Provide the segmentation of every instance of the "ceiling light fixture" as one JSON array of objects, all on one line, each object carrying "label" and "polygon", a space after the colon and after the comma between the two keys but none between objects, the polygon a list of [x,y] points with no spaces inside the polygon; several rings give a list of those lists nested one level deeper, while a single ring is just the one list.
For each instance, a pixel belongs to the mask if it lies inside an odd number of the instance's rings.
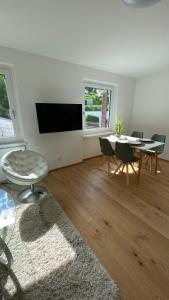
[{"label": "ceiling light fixture", "polygon": [[125,4],[131,7],[138,8],[143,8],[145,7],[154,5],[161,1],[162,0],[122,0]]}]

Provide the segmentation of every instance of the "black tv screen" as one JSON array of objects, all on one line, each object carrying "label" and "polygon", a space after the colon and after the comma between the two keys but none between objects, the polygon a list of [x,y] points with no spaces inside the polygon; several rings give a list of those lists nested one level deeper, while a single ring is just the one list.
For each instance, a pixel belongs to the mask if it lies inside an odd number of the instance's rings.
[{"label": "black tv screen", "polygon": [[82,128],[82,104],[78,104],[48,103],[36,103],[37,119],[38,117],[39,132],[42,133],[59,132],[68,131],[81,130]]}]

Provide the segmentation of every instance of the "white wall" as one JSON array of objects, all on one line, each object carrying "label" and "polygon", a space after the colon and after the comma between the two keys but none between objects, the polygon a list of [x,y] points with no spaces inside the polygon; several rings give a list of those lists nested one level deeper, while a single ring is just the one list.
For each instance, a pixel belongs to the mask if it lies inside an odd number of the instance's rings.
[{"label": "white wall", "polygon": [[136,83],[135,97],[133,109],[133,114],[131,130],[137,130],[144,131],[144,137],[150,137],[154,133],[164,134],[167,136],[165,149],[165,153],[161,157],[168,160],[169,158],[169,120],[168,122],[169,116],[169,70],[165,70],[153,75],[138,79]]},{"label": "white wall", "polygon": [[59,133],[39,134],[35,106],[35,102],[62,102],[83,103],[83,85],[82,81],[84,78],[118,84],[118,104],[117,109],[118,113],[124,120],[124,125],[126,133],[130,125],[135,84],[135,80],[129,77],[114,75],[110,73],[74,64],[63,62],[45,57],[7,48],[0,47],[0,62],[13,65],[18,93],[18,98],[22,123],[22,127],[24,139],[28,142],[30,148],[43,154],[47,160],[51,169],[75,163],[80,161],[84,158],[99,154],[98,138],[82,139],[82,131]]}]

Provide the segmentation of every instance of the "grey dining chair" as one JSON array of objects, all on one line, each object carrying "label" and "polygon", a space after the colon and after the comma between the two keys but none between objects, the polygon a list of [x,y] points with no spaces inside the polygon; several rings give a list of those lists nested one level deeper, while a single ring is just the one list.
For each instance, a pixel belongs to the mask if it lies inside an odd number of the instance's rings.
[{"label": "grey dining chair", "polygon": [[143,138],[144,133],[139,131],[133,131],[131,134],[132,137],[141,138]]},{"label": "grey dining chair", "polygon": [[148,162],[150,162],[150,172],[152,172],[153,157],[154,158],[155,158],[157,154],[157,164],[161,171],[161,168],[159,163],[158,156],[164,152],[165,142],[166,140],[166,136],[164,135],[157,134],[153,134],[151,138],[153,141],[157,141],[163,143],[164,143],[164,144],[159,146],[152,150],[150,150],[144,151],[144,153],[146,157],[146,161],[145,165],[148,165]]},{"label": "grey dining chair", "polygon": [[122,166],[122,174],[125,166],[126,168],[126,182],[128,186],[129,184],[129,165],[130,165],[134,173],[134,174],[138,176],[138,175],[135,169],[134,168],[133,164],[136,162],[138,162],[140,158],[135,156],[134,157],[133,151],[131,147],[128,143],[124,143],[116,142],[115,150],[116,156],[121,162],[115,171],[114,174],[116,174],[118,170],[120,170]]},{"label": "grey dining chair", "polygon": [[110,173],[110,163],[113,162],[117,165],[117,162],[115,158],[115,151],[112,147],[111,144],[108,139],[100,137],[99,138],[100,148],[103,155],[102,158],[102,163],[100,164],[103,164],[105,159],[106,161],[107,159],[107,170],[109,176]]}]

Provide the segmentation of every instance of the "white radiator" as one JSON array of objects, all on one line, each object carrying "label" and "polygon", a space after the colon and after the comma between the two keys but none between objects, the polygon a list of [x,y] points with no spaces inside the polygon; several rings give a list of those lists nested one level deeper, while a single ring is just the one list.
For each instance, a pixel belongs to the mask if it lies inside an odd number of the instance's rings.
[{"label": "white radiator", "polygon": [[[23,142],[24,143],[18,143],[4,144],[0,145],[0,162],[2,157],[5,153],[6,153],[10,151],[17,150],[22,150],[26,149],[26,146],[27,144]],[[6,182],[6,179],[2,172],[1,166],[1,162],[0,165],[0,183],[4,182],[5,180]]]}]

